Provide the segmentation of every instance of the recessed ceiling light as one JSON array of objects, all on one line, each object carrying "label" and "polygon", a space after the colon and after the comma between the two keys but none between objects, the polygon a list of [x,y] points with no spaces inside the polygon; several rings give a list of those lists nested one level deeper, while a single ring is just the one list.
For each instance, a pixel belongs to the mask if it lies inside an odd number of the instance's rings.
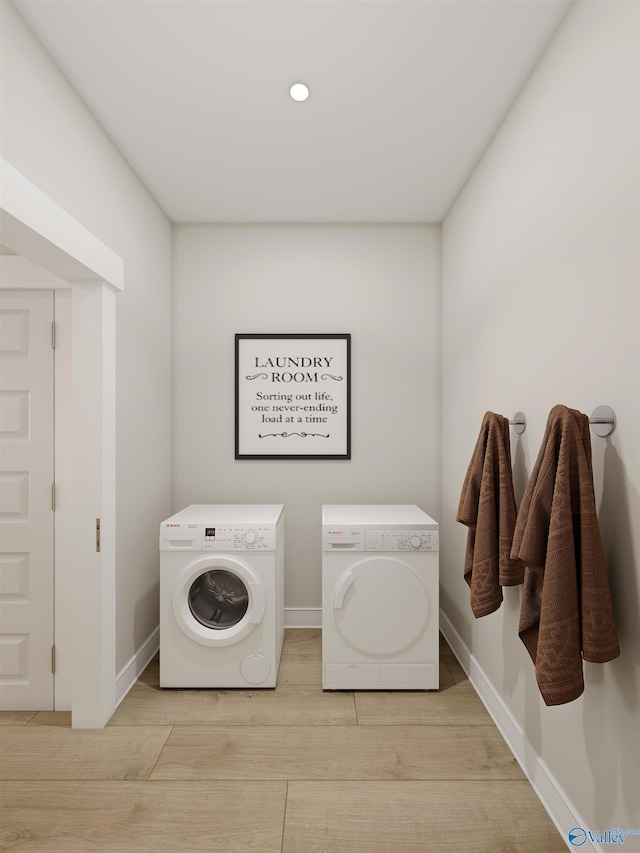
[{"label": "recessed ceiling light", "polygon": [[293,84],[290,88],[290,95],[293,100],[300,102],[305,101],[309,96],[310,92],[308,86],[300,82],[298,82]]}]

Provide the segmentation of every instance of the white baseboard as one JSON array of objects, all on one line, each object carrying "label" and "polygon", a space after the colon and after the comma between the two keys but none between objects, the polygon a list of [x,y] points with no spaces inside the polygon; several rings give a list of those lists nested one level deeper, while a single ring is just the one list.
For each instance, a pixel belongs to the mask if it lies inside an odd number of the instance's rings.
[{"label": "white baseboard", "polygon": [[153,657],[159,648],[159,627],[157,627],[142,645],[116,677],[116,708],[120,704]]},{"label": "white baseboard", "polygon": [[[567,834],[573,828],[580,827],[584,828],[585,824],[565,794],[490,681],[445,614],[440,610],[440,629],[507,744],[569,849],[577,849],[568,842]],[[581,845],[581,850],[597,853],[605,853],[601,845],[592,842],[587,836],[586,842]]]},{"label": "white baseboard", "polygon": [[285,608],[285,628],[322,628],[322,608]]}]

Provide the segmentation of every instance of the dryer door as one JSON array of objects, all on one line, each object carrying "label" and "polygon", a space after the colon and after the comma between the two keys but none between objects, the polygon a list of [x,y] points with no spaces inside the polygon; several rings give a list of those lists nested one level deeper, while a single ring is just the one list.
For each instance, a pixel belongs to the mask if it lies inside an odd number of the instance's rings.
[{"label": "dryer door", "polygon": [[364,654],[381,656],[398,654],[413,646],[426,629],[430,616],[428,593],[420,576],[408,563],[393,557],[379,556],[362,559],[351,566],[338,578],[333,595],[333,614],[337,628],[347,642],[353,647]]},{"label": "dryer door", "polygon": [[188,565],[178,576],[173,590],[172,601],[173,612],[179,627],[194,640],[206,646],[222,646],[234,643],[245,637],[263,618],[265,606],[265,592],[259,578],[249,565],[235,557],[210,555],[199,559]]}]

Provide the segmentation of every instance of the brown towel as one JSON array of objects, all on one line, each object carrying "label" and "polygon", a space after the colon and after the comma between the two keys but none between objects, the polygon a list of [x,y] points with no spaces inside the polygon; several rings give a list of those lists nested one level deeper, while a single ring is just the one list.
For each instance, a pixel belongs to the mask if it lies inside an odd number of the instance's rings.
[{"label": "brown towel", "polygon": [[588,416],[558,404],[550,412],[541,448],[520,506],[511,555],[527,564],[518,632],[534,663],[537,682],[546,705],[555,705],[571,702],[584,691],[582,659],[593,662],[607,662],[620,654],[595,503]]},{"label": "brown towel", "polygon": [[480,432],[464,482],[456,520],[469,527],[465,560],[464,577],[470,587],[471,608],[476,618],[487,615],[498,609],[503,599],[501,586],[519,585],[523,581],[524,567],[519,560],[510,557],[512,541],[516,518],[516,507],[513,487],[508,418],[487,411],[484,416]]}]

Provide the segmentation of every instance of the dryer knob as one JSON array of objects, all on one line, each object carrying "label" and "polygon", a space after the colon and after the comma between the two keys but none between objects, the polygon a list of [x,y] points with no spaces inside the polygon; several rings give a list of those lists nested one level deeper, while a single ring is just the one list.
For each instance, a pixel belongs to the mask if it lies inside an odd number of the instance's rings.
[{"label": "dryer knob", "polygon": [[245,540],[246,544],[254,544],[256,541],[256,534],[252,532],[248,532],[245,537]]},{"label": "dryer knob", "polygon": [[422,542],[421,538],[417,536],[413,536],[412,538],[411,536],[410,542],[411,546],[416,549],[420,548],[422,544]]}]

